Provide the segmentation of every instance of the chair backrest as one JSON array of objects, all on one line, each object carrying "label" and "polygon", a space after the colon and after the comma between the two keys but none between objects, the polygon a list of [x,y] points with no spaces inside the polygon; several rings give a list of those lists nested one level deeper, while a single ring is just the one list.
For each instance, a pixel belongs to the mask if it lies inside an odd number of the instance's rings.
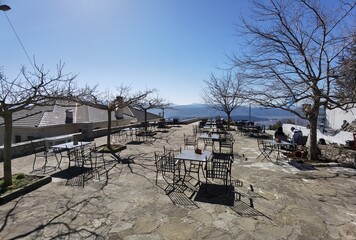
[{"label": "chair backrest", "polygon": [[164,146],[163,147],[163,154],[165,154],[169,153],[174,157],[178,155],[180,152],[181,154],[181,148],[177,149],[178,150],[174,149],[168,148]]},{"label": "chair backrest", "polygon": [[42,143],[40,146],[36,145],[31,139],[31,146],[34,154],[41,152],[45,152],[46,150],[46,146]]},{"label": "chair backrest", "polygon": [[91,156],[91,152],[93,148],[94,145],[90,144],[86,144],[88,145],[81,145],[80,148],[81,157],[84,159],[86,158],[90,158]]},{"label": "chair backrest", "polygon": [[220,153],[227,153],[232,155],[232,158],[234,153],[233,147],[234,143],[230,140],[226,140],[228,141],[220,141],[220,148],[219,146]]},{"label": "chair backrest", "polygon": [[174,157],[170,152],[166,153],[161,153],[155,152],[155,157],[156,171],[161,172],[174,172],[175,170],[175,161],[176,161]]},{"label": "chair backrest", "polygon": [[273,148],[272,144],[269,142],[267,142],[262,139],[259,139],[258,137],[257,141],[259,150],[261,151],[265,151],[270,149]]},{"label": "chair backrest", "polygon": [[188,136],[184,134],[184,145],[187,146],[195,146],[196,144],[196,138],[193,136]]},{"label": "chair backrest", "polygon": [[231,171],[231,167],[233,160],[231,154],[219,153],[213,153],[213,157],[209,160],[207,161],[206,170],[206,178],[222,179],[227,180],[228,176]]},{"label": "chair backrest", "polygon": [[220,136],[220,141],[229,141],[234,142],[234,138],[232,134],[230,133],[221,133]]}]

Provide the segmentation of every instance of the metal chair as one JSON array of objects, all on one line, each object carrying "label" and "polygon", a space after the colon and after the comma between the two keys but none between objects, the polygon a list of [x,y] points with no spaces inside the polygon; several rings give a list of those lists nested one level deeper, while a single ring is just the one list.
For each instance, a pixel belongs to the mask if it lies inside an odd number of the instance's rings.
[{"label": "metal chair", "polygon": [[92,145],[83,145],[78,148],[72,149],[67,149],[67,151],[69,159],[68,164],[69,162],[68,169],[68,173],[70,173],[71,169],[71,162],[73,162],[75,167],[76,166],[80,168],[80,173],[82,177],[82,186],[84,187],[85,178],[86,172],[85,170],[86,166],[89,166],[89,173],[92,174],[93,172],[92,150]]},{"label": "metal chair", "polygon": [[197,141],[195,137],[193,136],[188,136],[184,134],[184,149],[189,149],[189,147],[193,147],[194,150],[197,146]]},{"label": "metal chair", "polygon": [[164,155],[170,153],[174,157],[180,153],[181,153],[181,148],[180,148],[176,150],[177,149],[168,148],[165,146],[163,146],[163,153]]},{"label": "metal chair", "polygon": [[94,167],[93,171],[95,171],[98,177],[99,182],[100,180],[100,175],[101,175],[99,170],[102,168],[106,171],[106,163],[104,155],[104,153],[99,151],[96,146],[95,141],[94,143],[91,147],[90,145],[90,152],[92,161],[94,161]]},{"label": "metal chair", "polygon": [[59,162],[55,152],[54,151],[50,149],[48,150],[44,144],[43,142],[40,146],[38,146],[32,141],[31,140],[31,145],[34,155],[35,155],[31,172],[34,172],[35,170],[36,161],[38,158],[42,158],[44,159],[44,163],[41,168],[43,169],[43,172],[45,172],[48,161],[48,157],[53,156],[55,156],[57,161],[57,166],[55,167],[60,167],[60,162]]},{"label": "metal chair", "polygon": [[231,155],[232,154],[220,153],[213,153],[213,155],[211,159],[207,159],[206,168],[206,188],[208,185],[208,179],[212,179],[213,181],[217,179],[222,180],[225,186],[227,192],[228,186],[231,185],[231,171],[233,159]]},{"label": "metal chair", "polygon": [[261,162],[265,160],[266,158],[269,161],[271,161],[270,155],[274,148],[273,147],[271,144],[269,144],[262,139],[257,139],[258,147],[260,151],[260,153],[258,157],[257,158],[259,158],[261,156],[263,156],[263,160],[262,158]]},{"label": "metal chair", "polygon": [[[171,152],[164,153],[160,153],[156,152],[154,153],[155,157],[156,175],[156,186],[158,183],[158,174],[161,173],[164,179],[168,184],[168,185],[165,189],[166,194],[174,190],[176,181],[178,180],[180,173],[179,174],[180,168],[180,161],[175,159],[173,154],[171,154]],[[172,178],[171,181],[167,181],[166,177],[166,173],[168,173],[172,174]],[[171,188],[168,192],[169,187],[171,187]]]},{"label": "metal chair", "polygon": [[233,136],[229,133],[225,134],[223,134],[220,136],[219,145],[219,153],[224,153],[231,154],[232,158],[234,155],[233,148],[234,144],[234,140]]}]

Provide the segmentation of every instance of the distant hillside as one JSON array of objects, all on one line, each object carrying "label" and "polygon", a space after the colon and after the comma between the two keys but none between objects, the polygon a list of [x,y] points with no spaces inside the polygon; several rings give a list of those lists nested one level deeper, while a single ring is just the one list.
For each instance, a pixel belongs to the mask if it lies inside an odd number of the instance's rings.
[{"label": "distant hillside", "polygon": [[[164,109],[164,117],[167,119],[171,119],[175,118],[179,119],[200,118],[213,118],[218,117],[227,118],[225,113],[206,106],[202,104],[192,104],[190,105],[175,105],[168,109]],[[251,110],[251,121],[259,122],[264,121],[272,120],[289,118],[293,118],[295,116],[289,112],[279,109],[266,109],[262,108],[252,107]],[[234,121],[239,120],[249,120],[249,106],[241,106],[232,112],[231,116]],[[162,109],[154,109],[150,112],[157,114],[162,114]]]}]

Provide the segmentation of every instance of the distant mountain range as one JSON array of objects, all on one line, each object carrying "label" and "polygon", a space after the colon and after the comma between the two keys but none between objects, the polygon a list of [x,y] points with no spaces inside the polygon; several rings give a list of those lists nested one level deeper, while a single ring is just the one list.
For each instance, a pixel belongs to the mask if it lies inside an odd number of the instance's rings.
[{"label": "distant mountain range", "polygon": [[[164,110],[164,119],[172,119],[176,118],[181,120],[195,118],[210,118],[221,117],[226,119],[226,115],[224,112],[216,110],[203,104],[193,104],[189,105],[174,105]],[[279,109],[267,109],[259,107],[251,107],[251,116],[249,113],[249,106],[241,106],[236,109],[232,112],[231,116],[234,121],[249,120],[249,115],[251,121],[258,122],[265,122],[273,120],[284,119],[291,119],[295,116],[290,112]],[[163,109],[153,109],[149,111],[162,116],[163,112]]]}]

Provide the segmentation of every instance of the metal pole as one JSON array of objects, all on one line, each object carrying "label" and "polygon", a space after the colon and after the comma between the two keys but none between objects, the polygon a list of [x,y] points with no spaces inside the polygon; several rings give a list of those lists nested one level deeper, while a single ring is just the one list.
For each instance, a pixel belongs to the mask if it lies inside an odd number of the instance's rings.
[{"label": "metal pole", "polygon": [[251,103],[249,106],[249,122],[251,122]]}]

